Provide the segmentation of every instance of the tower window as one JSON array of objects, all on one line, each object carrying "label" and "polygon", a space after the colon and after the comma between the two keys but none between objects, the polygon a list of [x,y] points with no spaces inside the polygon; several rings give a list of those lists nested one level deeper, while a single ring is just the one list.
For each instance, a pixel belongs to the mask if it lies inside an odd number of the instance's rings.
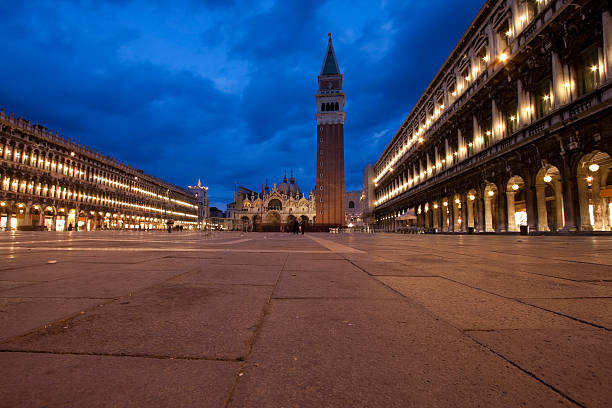
[{"label": "tower window", "polygon": [[335,102],[335,110],[338,111],[339,111],[339,103],[337,102]]},{"label": "tower window", "polygon": [[352,201],[350,201],[348,207],[350,209],[354,209],[355,207],[354,202]]},{"label": "tower window", "polygon": [[323,102],[321,105],[321,111],[323,111],[324,113],[325,109],[325,105]]}]

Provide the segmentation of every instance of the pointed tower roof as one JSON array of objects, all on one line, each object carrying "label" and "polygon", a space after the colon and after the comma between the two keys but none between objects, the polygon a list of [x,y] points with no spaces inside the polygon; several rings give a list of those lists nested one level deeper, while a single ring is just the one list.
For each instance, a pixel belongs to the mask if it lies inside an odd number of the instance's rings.
[{"label": "pointed tower roof", "polygon": [[332,42],[331,32],[327,34],[329,35],[328,45],[325,58],[322,67],[320,75],[339,75],[340,73],[339,67],[336,58],[335,53]]}]

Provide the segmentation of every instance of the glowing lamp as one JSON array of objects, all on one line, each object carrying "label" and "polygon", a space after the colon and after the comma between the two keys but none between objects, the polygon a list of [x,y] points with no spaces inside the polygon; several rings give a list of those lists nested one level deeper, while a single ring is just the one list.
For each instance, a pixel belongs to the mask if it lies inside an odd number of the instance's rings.
[{"label": "glowing lamp", "polygon": [[490,190],[489,192],[488,190],[488,194],[491,198],[494,194],[494,191]]},{"label": "glowing lamp", "polygon": [[597,172],[599,169],[599,165],[597,163],[593,163],[588,166],[590,167],[588,167],[591,172]]},{"label": "glowing lamp", "polygon": [[470,193],[469,198],[472,202],[473,201],[475,200],[475,195],[471,194]]},{"label": "glowing lamp", "polygon": [[549,175],[545,175],[547,176],[544,176],[543,180],[547,183],[551,182],[552,181],[552,177]]}]

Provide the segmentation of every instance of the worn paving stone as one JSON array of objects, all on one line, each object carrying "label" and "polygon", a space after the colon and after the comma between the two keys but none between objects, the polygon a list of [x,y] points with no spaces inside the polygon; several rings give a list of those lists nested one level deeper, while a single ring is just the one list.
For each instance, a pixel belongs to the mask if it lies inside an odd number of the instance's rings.
[{"label": "worn paving stone", "polygon": [[395,296],[393,292],[359,270],[349,272],[339,271],[320,272],[316,271],[285,270],[281,274],[280,280],[274,292],[274,298],[349,298],[380,299],[391,298]]},{"label": "worn paving stone", "polygon": [[571,320],[521,303],[477,290],[442,278],[430,277],[379,277],[378,279],[401,293],[405,296],[420,303],[439,317],[464,330],[483,330],[529,328],[575,328],[579,325]]},{"label": "worn paving stone", "polygon": [[550,310],[604,327],[612,331],[612,298],[575,298],[573,299],[522,299],[527,303]]},{"label": "worn paving stone", "polygon": [[134,296],[122,298],[103,307],[97,308],[67,322],[52,325],[29,335],[4,344],[5,349],[21,351],[38,351],[71,353],[117,354],[191,358],[213,358],[234,360],[246,357],[249,343],[272,289],[268,287],[258,286],[205,285],[165,283],[150,288]]},{"label": "worn paving stone", "polygon": [[583,328],[579,330],[556,329],[552,330],[511,330],[483,332],[471,332],[470,335],[514,363],[519,365],[547,383],[559,389],[586,407],[603,408],[612,406],[612,345],[612,339],[610,332],[600,329]]},{"label": "worn paving stone", "polygon": [[3,342],[15,336],[21,335],[33,330],[38,329],[49,323],[78,313],[82,311],[105,302],[105,300],[99,299],[65,299],[61,298],[57,299],[45,298],[4,298],[0,297],[0,342]]},{"label": "worn paving stone", "polygon": [[283,266],[275,265],[237,265],[207,264],[199,267],[197,271],[180,276],[172,280],[173,283],[219,284],[252,285],[275,285]]},{"label": "worn paving stone", "polygon": [[273,300],[271,310],[265,321],[231,402],[230,407],[445,407],[574,406],[566,400],[543,385],[463,336],[453,328],[435,319],[427,312],[416,306],[400,299],[390,300]]},{"label": "worn paving stone", "polygon": [[415,266],[408,261],[407,263],[391,262],[379,262],[368,260],[353,260],[352,263],[365,271],[369,274],[379,276],[391,275],[398,276],[436,276],[431,273],[426,271],[428,268],[422,265],[420,266]]},{"label": "worn paving stone", "polygon": [[131,357],[125,358],[109,356],[62,355],[36,353],[0,353],[0,364],[2,371],[0,378],[0,408],[71,407],[222,407],[230,392],[240,363],[219,361],[158,359]]},{"label": "worn paving stone", "polygon": [[106,272],[82,274],[67,278],[20,287],[3,291],[2,295],[8,297],[41,297],[46,296],[72,298],[79,297],[115,298],[142,290],[154,284],[169,279],[183,272],[179,270],[171,271],[161,271],[136,270],[128,272]]}]

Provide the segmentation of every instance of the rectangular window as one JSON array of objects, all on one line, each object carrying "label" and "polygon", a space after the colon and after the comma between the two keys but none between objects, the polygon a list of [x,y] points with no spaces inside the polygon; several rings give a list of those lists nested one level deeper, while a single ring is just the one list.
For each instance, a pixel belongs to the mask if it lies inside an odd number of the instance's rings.
[{"label": "rectangular window", "polygon": [[577,91],[579,97],[596,89],[600,82],[599,62],[598,53],[598,49],[596,45],[592,45],[581,52],[576,66],[577,82]]},{"label": "rectangular window", "polygon": [[551,111],[552,105],[551,89],[552,85],[551,81],[547,77],[536,84],[535,101],[535,108],[536,118],[541,118],[547,115]]}]

